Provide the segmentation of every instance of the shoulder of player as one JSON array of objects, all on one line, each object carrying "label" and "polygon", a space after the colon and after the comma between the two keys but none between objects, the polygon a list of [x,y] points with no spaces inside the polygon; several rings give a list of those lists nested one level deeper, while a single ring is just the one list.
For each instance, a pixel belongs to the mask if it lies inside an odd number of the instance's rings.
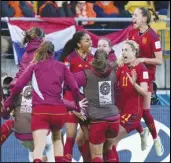
[{"label": "shoulder of player", "polygon": [[94,58],[93,54],[89,53],[88,52],[88,57],[93,58]]},{"label": "shoulder of player", "polygon": [[89,54],[88,55],[88,61],[92,61],[94,58],[94,57],[91,53]]},{"label": "shoulder of player", "polygon": [[137,32],[138,30],[139,29],[133,28],[128,32]]},{"label": "shoulder of player", "polygon": [[77,56],[75,51],[71,52],[65,59],[64,62],[70,62],[73,58]]},{"label": "shoulder of player", "polygon": [[151,28],[149,29],[147,34],[149,35],[151,39],[155,39],[156,37],[156,39],[159,38],[158,34]]},{"label": "shoulder of player", "polygon": [[140,71],[147,70],[147,69],[144,63],[140,63],[136,66],[135,67],[137,71]]},{"label": "shoulder of player", "polygon": [[132,29],[128,32],[130,36],[131,35],[136,35],[134,34],[138,33],[138,29],[133,29],[135,28]]},{"label": "shoulder of player", "polygon": [[55,64],[55,65],[60,66],[58,65],[63,66],[66,64],[62,62],[57,60],[54,60]]},{"label": "shoulder of player", "polygon": [[123,71],[127,69],[127,65],[123,64],[125,65],[119,66],[115,69],[117,70],[115,71]]}]

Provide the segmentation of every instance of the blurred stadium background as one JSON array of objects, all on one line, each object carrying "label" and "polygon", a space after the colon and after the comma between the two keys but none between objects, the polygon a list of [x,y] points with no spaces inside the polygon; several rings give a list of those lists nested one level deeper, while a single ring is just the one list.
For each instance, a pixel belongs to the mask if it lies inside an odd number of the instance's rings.
[{"label": "blurred stadium background", "polygon": [[[156,93],[160,101],[160,105],[152,105],[152,113],[154,117],[158,132],[161,137],[164,147],[165,151],[163,157],[157,157],[154,151],[154,147],[152,145],[152,138],[150,137],[148,141],[149,146],[147,151],[143,152],[140,149],[140,139],[138,133],[134,132],[129,135],[119,143],[118,149],[121,162],[170,162],[170,3],[169,1],[168,11],[168,15],[159,15],[162,21],[156,22],[152,22],[151,27],[156,30],[160,37],[162,44],[164,60],[163,64],[161,66],[157,66],[156,83],[158,88]],[[9,20],[7,15],[1,18],[1,73],[6,72],[9,74],[7,75],[14,77],[16,72],[18,71],[18,65],[16,64],[12,44],[10,33],[6,22],[8,22]],[[28,153],[26,149],[21,146],[12,134],[2,146],[1,149],[1,162],[28,162]],[[84,26],[85,29],[92,32],[97,35],[107,34],[109,33],[116,32],[123,29],[121,26],[120,30],[118,27],[112,29],[107,26],[100,26],[95,28],[92,26]],[[19,17],[10,18],[10,22],[15,19],[22,22],[23,20],[27,21],[31,21],[40,22],[40,16],[38,12],[39,5],[37,1],[28,1],[32,6],[36,14],[37,15],[31,18]],[[80,154],[76,145],[74,147],[74,151],[73,162],[81,162],[82,160]],[[100,18],[100,19],[104,24],[107,22],[116,22],[115,18]],[[130,18],[124,18],[116,18],[120,22],[131,22]],[[83,20],[89,20],[82,18],[75,18],[76,23],[83,22]],[[132,2],[133,4],[138,4],[139,1],[134,1],[137,3],[133,3],[133,1],[123,1],[126,2]],[[94,18],[93,21],[96,22],[99,18]],[[151,1],[142,1],[143,2],[153,2]],[[88,1],[93,3],[96,1]],[[145,127],[143,120],[142,123]],[[2,118],[0,122],[3,122]],[[46,2],[45,0],[41,2]],[[63,132],[65,133],[65,129]],[[128,3],[127,8],[128,10]],[[137,6],[135,5],[134,8]]]}]

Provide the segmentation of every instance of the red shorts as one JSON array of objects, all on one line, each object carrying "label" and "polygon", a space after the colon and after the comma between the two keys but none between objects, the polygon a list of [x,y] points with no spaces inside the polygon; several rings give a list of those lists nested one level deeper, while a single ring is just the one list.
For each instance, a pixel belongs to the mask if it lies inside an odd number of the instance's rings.
[{"label": "red shorts", "polygon": [[89,125],[89,141],[93,144],[100,144],[105,142],[106,138],[113,138],[117,136],[118,135],[120,120],[115,120],[117,121],[103,121],[91,122]]},{"label": "red shorts", "polygon": [[[65,113],[66,112],[59,114],[61,113],[52,113],[54,114],[46,113],[42,113],[38,112],[40,113],[34,113],[32,114],[31,127],[32,131],[38,130],[40,129],[57,130],[61,130],[64,125],[66,121],[66,118],[67,112]],[[47,107],[49,108],[47,109],[53,109],[51,110],[57,109],[57,106],[45,106]],[[36,109],[41,109],[41,107],[44,107],[44,105],[40,105],[38,106],[37,104]],[[62,106],[61,105],[61,109],[60,109],[58,105],[58,109],[60,110],[61,110],[65,108]],[[34,111],[34,106],[33,109]]]},{"label": "red shorts", "polygon": [[66,123],[73,123],[77,124],[79,120],[78,119],[73,113],[69,111],[66,116]]},{"label": "red shorts", "polygon": [[152,92],[153,93],[154,92],[153,85],[153,81],[150,81],[148,84],[148,92]]},{"label": "red shorts", "polygon": [[134,130],[139,126],[141,122],[141,118],[140,118],[135,114],[121,114],[121,118],[120,123],[126,130],[128,134],[129,133]]}]

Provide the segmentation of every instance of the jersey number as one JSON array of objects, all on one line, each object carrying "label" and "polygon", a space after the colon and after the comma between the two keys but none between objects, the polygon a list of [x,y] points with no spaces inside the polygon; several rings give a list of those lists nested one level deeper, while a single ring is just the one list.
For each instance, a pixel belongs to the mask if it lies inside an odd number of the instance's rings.
[{"label": "jersey number", "polygon": [[128,85],[128,77],[123,76],[125,77],[123,77],[122,87],[127,87]]},{"label": "jersey number", "polygon": [[121,122],[124,123],[128,122],[128,121],[131,116],[131,114],[125,114],[121,116]]}]

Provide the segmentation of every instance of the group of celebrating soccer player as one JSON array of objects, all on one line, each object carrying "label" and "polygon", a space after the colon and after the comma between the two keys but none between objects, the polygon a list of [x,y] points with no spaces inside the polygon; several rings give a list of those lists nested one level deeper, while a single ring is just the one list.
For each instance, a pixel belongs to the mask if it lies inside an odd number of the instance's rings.
[{"label": "group of celebrating soccer player", "polygon": [[[19,66],[19,70],[14,79],[7,77],[3,80],[3,95],[8,94],[4,96],[2,104],[3,118],[7,119],[11,116],[15,119],[6,121],[1,127],[2,132],[1,137],[1,145],[14,130],[16,139],[29,151],[29,158],[30,162],[43,162],[45,158],[43,155],[45,149],[46,159],[49,162],[72,162],[73,149],[74,143],[76,143],[83,158],[84,162],[119,162],[117,147],[118,142],[134,129],[140,134],[142,151],[147,150],[147,139],[150,132],[154,141],[155,149],[157,156],[163,156],[164,150],[160,138],[157,133],[153,117],[150,111],[151,97],[153,90],[153,83],[155,79],[156,65],[162,64],[162,53],[161,44],[158,36],[149,25],[151,21],[151,15],[148,9],[142,7],[136,9],[133,15],[133,27],[129,32],[127,39],[124,43],[121,57],[117,58],[108,39],[102,38],[98,40],[97,49],[94,55],[91,54],[92,40],[88,33],[81,31],[76,32],[71,39],[64,46],[60,61],[56,61],[53,57],[55,52],[54,44],[50,41],[45,41],[45,32],[40,28],[32,28],[26,31],[22,44],[27,46]],[[66,131],[66,140],[64,144],[62,129],[65,125]],[[142,117],[148,128],[142,128],[141,121]],[[78,123],[81,126],[77,132]],[[10,88],[10,92],[4,90]]]}]

